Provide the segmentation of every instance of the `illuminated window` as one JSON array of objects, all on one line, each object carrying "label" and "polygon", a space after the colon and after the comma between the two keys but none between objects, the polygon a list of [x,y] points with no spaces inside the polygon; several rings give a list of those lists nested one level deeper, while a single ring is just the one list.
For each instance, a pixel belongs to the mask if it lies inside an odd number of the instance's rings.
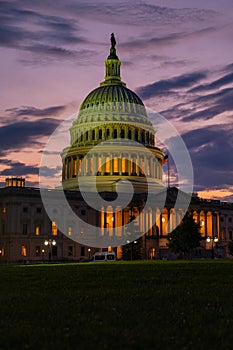
[{"label": "illuminated window", "polygon": [[55,221],[52,221],[51,230],[52,237],[53,236],[57,236],[57,234],[58,230],[57,225]]},{"label": "illuminated window", "polygon": [[40,234],[40,227],[38,224],[35,229],[35,234],[38,235]]},{"label": "illuminated window", "polygon": [[82,161],[80,158],[78,161],[78,174],[82,173],[81,172],[81,167]]},{"label": "illuminated window", "polygon": [[72,234],[72,227],[68,227],[68,236],[71,236]]},{"label": "illuminated window", "polygon": [[110,173],[110,158],[108,157],[106,157],[106,165],[105,163],[106,169],[106,173]]},{"label": "illuminated window", "polygon": [[27,256],[27,249],[25,245],[22,245],[21,248],[21,255],[25,257]]},{"label": "illuminated window", "polygon": [[4,248],[3,246],[0,250],[0,256],[4,256]]},{"label": "illuminated window", "polygon": [[114,158],[113,161],[113,172],[116,173],[118,172],[118,158]]},{"label": "illuminated window", "polygon": [[6,211],[6,207],[3,208],[3,213],[6,214],[7,210]]},{"label": "illuminated window", "polygon": [[126,168],[127,170],[127,166],[126,163],[127,165],[126,161],[127,162],[126,158],[122,158],[122,173],[123,173],[127,172]]}]

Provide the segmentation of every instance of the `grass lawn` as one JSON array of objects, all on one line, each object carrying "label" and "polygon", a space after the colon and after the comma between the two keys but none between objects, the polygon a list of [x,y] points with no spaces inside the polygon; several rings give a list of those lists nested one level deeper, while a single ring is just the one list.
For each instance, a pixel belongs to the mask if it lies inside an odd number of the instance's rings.
[{"label": "grass lawn", "polygon": [[37,350],[44,349],[108,349],[112,350],[145,349],[188,349],[233,349],[233,262],[224,260],[183,262],[176,261],[87,263],[52,265],[0,266],[1,285],[0,294],[0,349],[33,349]]}]

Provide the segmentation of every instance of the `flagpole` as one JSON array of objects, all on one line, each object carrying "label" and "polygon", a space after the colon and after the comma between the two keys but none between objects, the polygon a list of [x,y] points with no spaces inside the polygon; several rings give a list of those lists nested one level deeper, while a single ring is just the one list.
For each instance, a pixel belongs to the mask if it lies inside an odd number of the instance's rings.
[{"label": "flagpole", "polygon": [[167,165],[168,179],[168,188],[170,188],[170,173],[169,160],[169,156],[168,158]]}]

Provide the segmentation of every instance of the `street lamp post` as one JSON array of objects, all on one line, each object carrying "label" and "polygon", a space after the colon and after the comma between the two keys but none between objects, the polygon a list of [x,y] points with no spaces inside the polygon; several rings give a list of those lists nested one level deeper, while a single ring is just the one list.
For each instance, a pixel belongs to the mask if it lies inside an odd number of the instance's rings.
[{"label": "street lamp post", "polygon": [[56,245],[56,241],[53,239],[54,240],[50,239],[47,239],[49,240],[45,240],[44,243],[45,246],[49,246],[49,262],[51,262],[52,258],[52,246],[55,246]]},{"label": "street lamp post", "polygon": [[206,239],[207,243],[208,243],[212,242],[211,247],[211,258],[214,259],[214,247],[215,245],[218,241],[219,240],[217,236],[213,237],[207,237]]},{"label": "street lamp post", "polygon": [[91,250],[92,249],[88,248],[88,258],[90,262],[90,256]]}]

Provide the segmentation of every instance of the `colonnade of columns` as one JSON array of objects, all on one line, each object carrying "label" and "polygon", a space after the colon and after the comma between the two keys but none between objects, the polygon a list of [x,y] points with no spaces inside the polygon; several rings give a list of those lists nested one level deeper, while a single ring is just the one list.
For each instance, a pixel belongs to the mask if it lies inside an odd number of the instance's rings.
[{"label": "colonnade of columns", "polygon": [[205,238],[206,237],[216,237],[220,238],[220,216],[219,212],[206,211],[202,210],[200,211],[195,211],[193,212],[193,216],[195,220],[200,226],[200,228],[201,236]]},{"label": "colonnade of columns", "polygon": [[146,236],[154,236],[161,237],[165,236],[179,225],[184,214],[181,210],[175,211],[174,209],[170,209],[164,208],[163,210],[157,209],[149,209],[144,211],[143,215],[139,215],[140,209],[138,208],[127,208],[113,212],[111,206],[107,208],[102,208],[100,216],[100,226],[103,230],[103,235],[107,228],[108,236],[117,236],[122,237],[123,235],[127,235],[127,226],[126,226],[129,222],[131,217],[134,217],[134,226],[135,232],[142,232],[146,233]]},{"label": "colonnade of columns", "polygon": [[86,176],[107,175],[114,176],[112,175],[127,176],[145,176],[153,178],[162,179],[162,170],[160,161],[156,157],[152,155],[146,154],[147,155],[132,153],[125,153],[120,155],[116,153],[114,154],[103,153],[102,155],[96,154],[91,154],[84,158],[83,156],[72,156],[68,157],[64,160],[62,174],[62,179],[64,180],[76,177],[79,175]]},{"label": "colonnade of columns", "polygon": [[96,141],[100,141],[104,140],[121,138],[122,139],[133,140],[139,142],[143,144],[147,144],[154,147],[154,135],[153,133],[141,128],[130,127],[128,126],[120,127],[118,123],[114,125],[112,123],[108,125],[99,126],[93,129],[88,128],[86,131],[85,127],[82,131],[79,125],[79,131],[72,130],[71,135],[71,142],[72,144],[76,142],[79,144],[81,143],[85,144],[92,143]]},{"label": "colonnade of columns", "polygon": [[[135,231],[145,232],[147,236],[155,236],[160,237],[167,236],[168,233],[173,231],[180,223],[184,215],[183,210],[176,210],[173,208],[151,209],[144,211],[144,215],[139,215],[140,208],[125,208],[124,210],[112,211],[111,207],[103,208],[100,215],[100,227],[103,228],[103,235],[106,228],[110,236],[116,235],[117,236],[121,236],[127,234],[126,229],[126,224],[129,223],[131,215],[135,218],[134,221]],[[202,211],[198,212],[194,211],[193,214],[194,220],[200,224],[200,230],[202,238],[211,237],[216,237],[220,238],[220,216],[219,212]]]}]

